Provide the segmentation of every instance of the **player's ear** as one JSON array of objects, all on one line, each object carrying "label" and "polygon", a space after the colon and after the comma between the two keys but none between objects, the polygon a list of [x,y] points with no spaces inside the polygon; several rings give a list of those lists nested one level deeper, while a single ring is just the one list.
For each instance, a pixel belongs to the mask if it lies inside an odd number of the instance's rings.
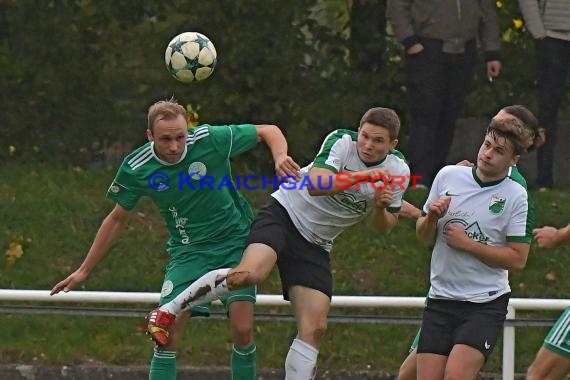
[{"label": "player's ear", "polygon": [[147,129],[147,135],[148,141],[153,141],[154,139],[152,131],[149,129]]},{"label": "player's ear", "polygon": [[391,149],[397,148],[396,147],[399,142],[399,140],[398,139],[394,139],[390,141],[390,145]]}]

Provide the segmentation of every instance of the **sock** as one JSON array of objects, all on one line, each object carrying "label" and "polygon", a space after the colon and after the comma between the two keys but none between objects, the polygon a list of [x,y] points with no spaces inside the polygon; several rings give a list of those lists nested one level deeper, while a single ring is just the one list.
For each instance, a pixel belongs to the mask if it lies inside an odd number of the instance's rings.
[{"label": "sock", "polygon": [[318,350],[302,340],[296,338],[293,341],[285,361],[285,380],[305,380],[314,379],[316,372],[316,365],[318,353]]},{"label": "sock", "polygon": [[160,309],[176,315],[183,311],[190,310],[192,307],[209,303],[214,300],[229,293],[226,277],[230,268],[224,268],[211,271],[202,276],[183,291],[173,300],[161,306]]},{"label": "sock", "polygon": [[256,380],[256,346],[257,345],[253,344],[248,347],[244,349],[239,348],[234,345],[232,350],[231,359],[231,364],[232,380]]},{"label": "sock", "polygon": [[151,361],[149,376],[149,380],[176,380],[176,374],[177,370],[176,365],[176,351],[159,351],[155,348],[154,354]]}]

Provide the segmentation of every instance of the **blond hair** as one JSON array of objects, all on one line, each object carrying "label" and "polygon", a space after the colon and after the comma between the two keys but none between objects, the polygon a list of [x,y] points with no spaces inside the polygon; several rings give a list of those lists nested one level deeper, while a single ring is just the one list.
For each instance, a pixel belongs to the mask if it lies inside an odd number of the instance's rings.
[{"label": "blond hair", "polygon": [[186,121],[188,119],[188,115],[186,109],[177,103],[175,99],[172,98],[168,100],[159,101],[150,106],[148,110],[147,119],[148,124],[147,127],[154,133],[154,126],[157,121],[164,120],[169,120],[176,119],[179,115],[183,116]]}]

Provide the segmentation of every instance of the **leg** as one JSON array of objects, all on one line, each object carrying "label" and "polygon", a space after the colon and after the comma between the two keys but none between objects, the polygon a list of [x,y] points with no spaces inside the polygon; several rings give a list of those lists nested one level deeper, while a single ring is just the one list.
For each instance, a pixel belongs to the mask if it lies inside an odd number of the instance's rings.
[{"label": "leg", "polygon": [[409,353],[399,369],[398,380],[416,380],[417,376],[417,347],[419,342],[419,338],[421,333],[421,328],[415,336],[413,341],[409,349]]},{"label": "leg", "polygon": [[566,375],[570,374],[570,359],[556,353],[544,347],[541,347],[527,372],[527,380],[560,380]]},{"label": "leg", "polygon": [[452,144],[457,121],[463,109],[464,101],[470,90],[473,81],[477,59],[477,53],[475,41],[466,44],[466,51],[462,54],[445,54],[445,65],[447,73],[445,88],[446,88],[442,111],[438,128],[435,132],[435,137],[438,147],[435,151],[436,166],[433,175],[435,175],[446,163],[447,156]]},{"label": "leg", "polygon": [[260,210],[260,211],[252,226],[240,264],[233,269],[227,268],[211,271],[198,279],[182,292],[172,301],[160,308],[172,314],[177,314],[192,307],[210,302],[226,295],[232,290],[240,289],[257,284],[267,277],[277,260],[277,252],[284,246],[287,233],[287,223],[292,224],[285,209],[274,198]]},{"label": "leg", "polygon": [[252,302],[245,301],[232,302],[229,306],[229,310],[231,334],[233,345],[231,357],[232,380],[256,380],[256,347],[254,343],[253,336],[254,306]]},{"label": "leg", "polygon": [[417,380],[417,349],[414,348],[409,354],[406,358],[402,364],[399,369],[398,376],[398,380]]},{"label": "leg", "polygon": [[544,128],[546,137],[544,145],[538,149],[537,159],[538,169],[537,185],[540,187],[551,188],[553,185],[553,171],[554,151],[557,138],[558,120],[558,113],[566,88],[566,83],[570,62],[570,42],[548,37],[536,42],[537,72],[539,92],[539,118],[540,126]]},{"label": "leg", "polygon": [[570,373],[570,306],[562,314],[545,338],[543,346],[539,351],[534,361],[528,371],[527,378],[531,380],[557,380],[562,378],[566,375]]},{"label": "leg", "polygon": [[480,369],[485,362],[485,357],[478,349],[462,344],[456,344],[453,348],[446,363],[444,379],[447,380],[456,380],[475,379]]},{"label": "leg", "polygon": [[432,148],[437,145],[435,138],[443,105],[445,72],[443,59],[444,55],[441,51],[441,43],[435,40],[421,39],[425,49],[418,54],[406,56],[406,74],[408,91],[410,98],[410,105],[411,123],[409,133],[409,139],[406,150],[410,163],[412,174],[423,176],[418,182],[423,185],[430,186],[433,180],[433,174],[435,163]]},{"label": "leg", "polygon": [[444,378],[445,370],[448,357],[444,355],[429,353],[417,353],[417,380],[443,380]]},{"label": "leg", "polygon": [[176,323],[172,328],[169,342],[163,347],[156,346],[154,352],[151,362],[149,374],[149,380],[176,380],[176,348],[190,315],[189,313],[185,313],[184,315],[177,319]]},{"label": "leg", "polygon": [[317,290],[301,286],[294,286],[289,289],[289,295],[293,308],[298,327],[298,332],[297,337],[293,342],[291,346],[285,362],[286,380],[304,380],[313,379],[316,373],[316,365],[318,353],[318,349],[325,334],[327,325],[327,317],[330,306],[330,300],[329,296]]}]

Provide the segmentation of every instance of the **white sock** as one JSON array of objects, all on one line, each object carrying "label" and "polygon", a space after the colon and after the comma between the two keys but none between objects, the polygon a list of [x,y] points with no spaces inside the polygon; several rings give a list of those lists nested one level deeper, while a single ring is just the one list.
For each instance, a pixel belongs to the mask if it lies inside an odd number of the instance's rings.
[{"label": "white sock", "polygon": [[[176,298],[160,307],[161,310],[177,315],[181,312],[191,309],[192,307],[208,303],[216,299],[229,293],[226,277],[230,268],[225,268],[208,272],[193,283],[180,293]],[[196,297],[197,292],[202,294]]]},{"label": "white sock", "polygon": [[286,375],[285,380],[309,380],[314,379],[316,372],[316,365],[318,353],[317,349],[305,342],[296,338],[293,341],[285,361],[285,373]]}]

